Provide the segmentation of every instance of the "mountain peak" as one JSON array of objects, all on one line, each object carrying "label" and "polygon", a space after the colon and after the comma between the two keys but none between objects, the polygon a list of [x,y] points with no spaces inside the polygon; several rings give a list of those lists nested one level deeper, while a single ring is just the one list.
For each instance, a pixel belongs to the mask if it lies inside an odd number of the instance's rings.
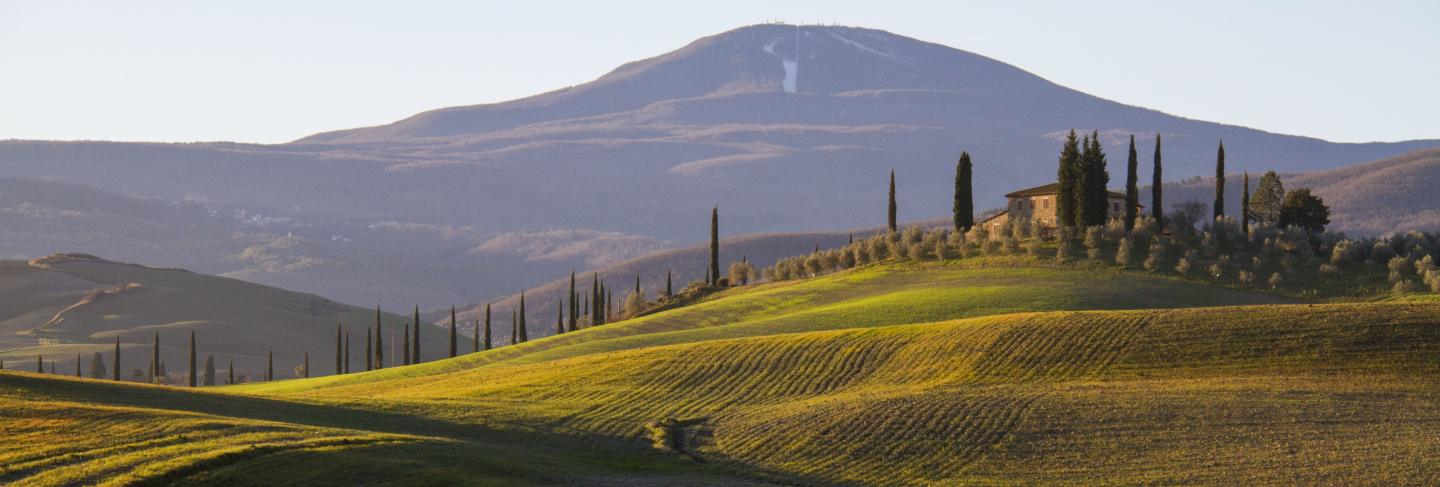
[{"label": "mountain peak", "polygon": [[445,108],[422,113],[389,125],[317,134],[297,141],[301,143],[363,142],[486,133],[533,123],[613,114],[637,110],[660,102],[749,93],[783,93],[832,96],[850,93],[898,90],[948,91],[980,94],[1004,89],[1018,96],[1057,87],[1016,67],[979,55],[874,29],[817,25],[755,24],[698,39],[674,51],[623,65],[589,83],[503,103]]}]

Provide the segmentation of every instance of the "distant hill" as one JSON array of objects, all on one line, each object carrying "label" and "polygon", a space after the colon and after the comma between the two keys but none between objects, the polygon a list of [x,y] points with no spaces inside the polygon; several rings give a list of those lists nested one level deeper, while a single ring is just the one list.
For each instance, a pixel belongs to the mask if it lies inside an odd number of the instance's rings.
[{"label": "distant hill", "polygon": [[[1331,229],[1357,236],[1371,236],[1412,230],[1431,231],[1440,230],[1440,200],[1434,192],[1440,187],[1440,149],[1425,149],[1371,162],[1330,170],[1280,175],[1286,189],[1309,188],[1331,208]],[[1165,188],[1166,199],[1172,204],[1188,201],[1200,201],[1209,204],[1213,199],[1214,178],[1198,178],[1169,184]],[[1241,174],[1228,175],[1226,188],[1227,208],[1240,208]],[[1258,180],[1263,171],[1252,172],[1252,192]]]},{"label": "distant hill", "polygon": [[[218,143],[177,144],[0,141],[0,173],[7,177],[68,183],[168,204],[196,203],[259,217],[269,226],[247,256],[226,245],[190,248],[174,261],[145,259],[141,252],[83,248],[116,258],[196,268],[190,261],[218,262],[203,267],[259,282],[322,294],[350,302],[434,308],[508,294],[543,282],[570,268],[589,268],[704,239],[707,210],[718,204],[735,235],[867,227],[883,221],[886,173],[897,171],[902,219],[930,218],[949,214],[953,166],[962,149],[974,155],[977,208],[996,207],[1007,191],[1050,182],[1065,130],[1098,130],[1112,163],[1120,163],[1129,134],[1139,134],[1139,153],[1149,155],[1154,133],[1164,133],[1167,175],[1176,179],[1209,174],[1216,143],[1225,140],[1232,170],[1300,172],[1330,169],[1440,145],[1436,140],[1383,143],[1340,143],[1179,117],[1081,93],[995,59],[885,31],[850,27],[765,24],[744,27],[702,38],[656,57],[628,63],[588,83],[503,103],[439,108],[386,125],[322,133],[277,145]],[[0,235],[0,255],[17,255],[31,248]],[[240,269],[221,269],[228,259],[252,259]],[[156,238],[158,250],[184,244]],[[1144,76],[1142,66],[1123,76]],[[293,233],[297,240],[273,243]]]},{"label": "distant hill", "polygon": [[[0,356],[10,368],[33,370],[37,354],[57,363],[59,372],[73,374],[76,353],[87,367],[94,351],[111,357],[116,338],[122,342],[123,375],[128,379],[133,369],[147,370],[154,333],[160,333],[162,359],[169,372],[184,374],[188,367],[188,343],[191,330],[197,333],[199,360],[213,354],[222,369],[233,359],[238,373],[254,378],[263,370],[267,352],[275,352],[276,376],[289,377],[309,352],[313,376],[334,373],[336,324],[344,324],[351,330],[352,368],[364,366],[365,329],[374,325],[374,310],[354,307],[311,295],[176,269],[164,269],[114,262],[83,254],[58,254],[30,261],[0,261]],[[431,360],[446,353],[448,337],[440,327],[422,327],[422,356]],[[387,313],[382,318],[397,338],[407,318]]]}]

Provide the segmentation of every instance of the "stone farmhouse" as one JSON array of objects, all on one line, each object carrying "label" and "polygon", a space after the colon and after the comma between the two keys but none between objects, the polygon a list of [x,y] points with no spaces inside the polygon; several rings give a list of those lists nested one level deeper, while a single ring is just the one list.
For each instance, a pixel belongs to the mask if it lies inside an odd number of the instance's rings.
[{"label": "stone farmhouse", "polygon": [[[1056,197],[1058,193],[1059,182],[1017,191],[1005,195],[1008,202],[1006,209],[983,220],[979,224],[990,236],[998,236],[1007,229],[1012,219],[1021,219],[1029,222],[1032,228],[1056,229]],[[1108,191],[1107,217],[1111,219],[1124,217],[1125,194],[1113,191]]]}]

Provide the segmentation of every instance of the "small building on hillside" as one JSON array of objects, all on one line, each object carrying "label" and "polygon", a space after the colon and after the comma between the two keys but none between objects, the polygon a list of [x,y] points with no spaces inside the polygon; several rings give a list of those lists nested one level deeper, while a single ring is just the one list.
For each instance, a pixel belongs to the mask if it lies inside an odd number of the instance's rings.
[{"label": "small building on hillside", "polygon": [[[1007,229],[1012,219],[1019,218],[1029,222],[1032,228],[1043,228],[1052,229],[1056,228],[1056,197],[1058,193],[1059,182],[1021,190],[1006,194],[1007,202],[1006,209],[983,220],[979,224],[989,235],[996,236]],[[1124,218],[1125,194],[1108,190],[1107,219]]]}]

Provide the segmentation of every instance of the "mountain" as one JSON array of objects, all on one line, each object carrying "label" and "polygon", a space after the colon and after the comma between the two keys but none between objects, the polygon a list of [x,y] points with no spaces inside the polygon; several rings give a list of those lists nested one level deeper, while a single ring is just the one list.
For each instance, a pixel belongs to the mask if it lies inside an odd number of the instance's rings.
[{"label": "mountain", "polygon": [[[886,173],[896,169],[902,219],[932,218],[949,214],[954,161],[962,149],[973,154],[978,208],[998,206],[1005,191],[1050,182],[1065,130],[1098,130],[1116,169],[1130,134],[1141,134],[1139,151],[1148,157],[1154,132],[1165,135],[1166,176],[1178,178],[1209,174],[1217,141],[1225,140],[1232,170],[1300,172],[1329,169],[1440,145],[1435,140],[1388,143],[1337,143],[1179,117],[1084,94],[983,56],[870,28],[766,24],[745,27],[701,39],[658,57],[627,64],[589,83],[508,102],[431,110],[391,124],[318,134],[280,145],[219,143],[175,144],[0,141],[0,175],[72,184],[173,205],[196,202],[286,223],[291,229],[270,239],[295,236],[302,244],[260,249],[302,264],[254,270],[213,268],[259,282],[315,292],[352,302],[437,307],[505,295],[566,273],[704,239],[709,208],[718,204],[735,234],[864,228],[882,221]],[[489,253],[485,249],[517,249],[515,235],[547,242],[551,235],[567,235],[563,248],[610,249],[600,238],[636,243],[611,257],[586,259],[576,252]],[[185,258],[225,263],[237,252],[201,250]],[[9,237],[0,237],[0,256],[21,253]],[[369,239],[376,228],[403,230]],[[1132,76],[1145,75],[1138,61]]]},{"label": "mountain", "polygon": [[[148,370],[151,344],[156,332],[161,336],[161,358],[170,373],[186,374],[188,364],[188,343],[191,330],[196,331],[199,360],[213,354],[222,369],[233,359],[237,373],[259,378],[270,352],[274,352],[277,377],[289,377],[308,351],[313,375],[333,374],[336,324],[345,324],[351,332],[352,369],[363,366],[366,328],[373,327],[376,311],[342,304],[312,295],[177,269],[158,268],[115,262],[84,254],[57,254],[29,261],[0,260],[0,357],[12,368],[34,367],[37,355],[56,362],[60,372],[73,374],[77,353],[86,367],[94,351],[110,357],[117,337],[122,344],[123,374],[128,380],[133,370]],[[422,357],[428,360],[440,358],[447,351],[448,334],[437,326],[422,327]],[[409,318],[387,313],[383,317],[387,329],[398,337]]]},{"label": "mountain", "polygon": [[[1328,228],[1355,236],[1373,236],[1413,230],[1440,231],[1440,202],[1433,194],[1435,188],[1440,187],[1440,149],[1424,149],[1380,160],[1329,170],[1280,175],[1285,189],[1309,188],[1331,208],[1331,223]],[[1200,201],[1208,203],[1213,200],[1214,178],[1195,178],[1167,185],[1165,191],[1169,202]],[[1242,174],[1232,174],[1227,177],[1226,194],[1227,208],[1239,208]],[[1252,191],[1263,173],[1255,171],[1252,175]]]}]

